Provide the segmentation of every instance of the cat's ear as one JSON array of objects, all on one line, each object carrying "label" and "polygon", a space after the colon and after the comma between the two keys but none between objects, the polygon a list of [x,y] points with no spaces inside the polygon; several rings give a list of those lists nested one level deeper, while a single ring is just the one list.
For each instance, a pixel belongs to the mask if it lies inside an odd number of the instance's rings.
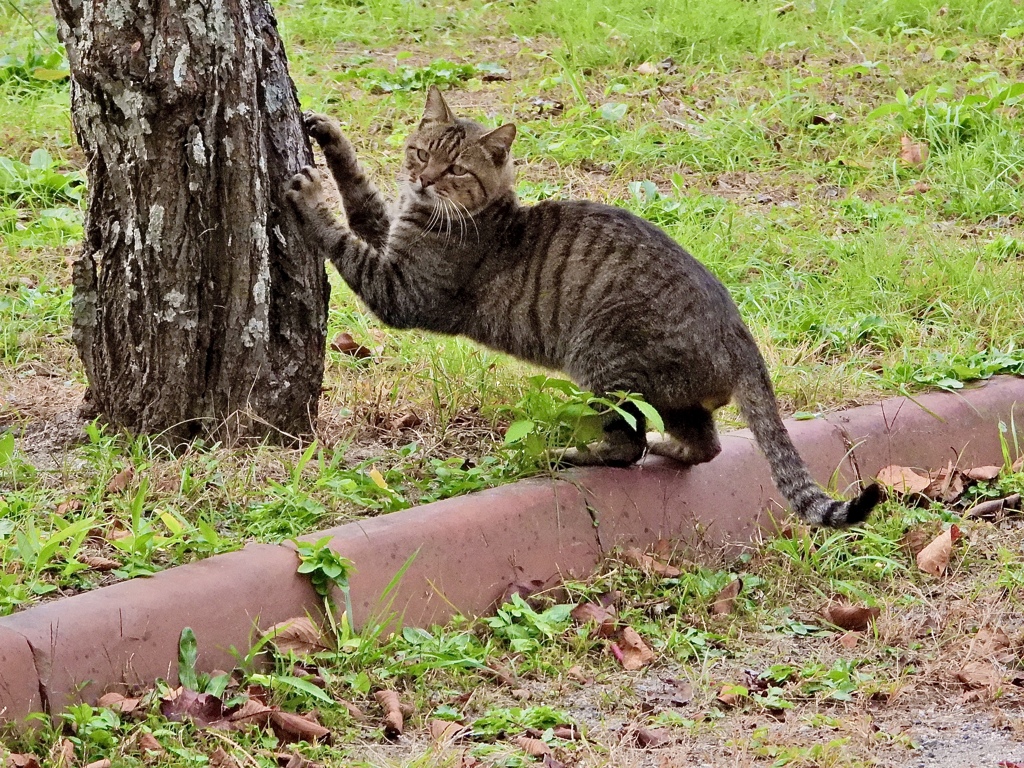
[{"label": "cat's ear", "polygon": [[479,143],[491,156],[498,165],[503,164],[508,157],[512,143],[516,135],[516,124],[507,123],[491,131],[480,138]]},{"label": "cat's ear", "polygon": [[428,92],[424,111],[420,125],[424,125],[434,123],[446,124],[453,123],[455,119],[454,115],[444,99],[439,89],[435,86],[431,86]]}]

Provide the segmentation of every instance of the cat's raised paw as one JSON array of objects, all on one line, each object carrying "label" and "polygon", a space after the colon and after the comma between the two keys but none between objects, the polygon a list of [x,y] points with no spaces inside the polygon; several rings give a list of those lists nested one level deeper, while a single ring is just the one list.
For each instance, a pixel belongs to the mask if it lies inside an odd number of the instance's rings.
[{"label": "cat's raised paw", "polygon": [[335,121],[326,115],[310,111],[303,113],[304,124],[308,135],[323,147],[343,142],[343,137],[340,127]]},{"label": "cat's raised paw", "polygon": [[312,166],[304,166],[300,171],[292,176],[287,187],[286,196],[294,205],[314,207],[323,199],[322,172]]}]

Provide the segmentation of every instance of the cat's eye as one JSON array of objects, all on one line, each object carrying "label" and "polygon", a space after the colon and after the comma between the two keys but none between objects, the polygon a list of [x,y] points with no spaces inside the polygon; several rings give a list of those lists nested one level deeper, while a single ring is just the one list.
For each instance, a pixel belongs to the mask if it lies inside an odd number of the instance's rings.
[{"label": "cat's eye", "polygon": [[418,161],[422,163],[427,163],[429,159],[429,153],[422,149],[415,149],[415,155]]},{"label": "cat's eye", "polygon": [[451,171],[452,175],[457,176],[464,176],[469,174],[468,170],[462,166],[457,164],[451,166]]}]

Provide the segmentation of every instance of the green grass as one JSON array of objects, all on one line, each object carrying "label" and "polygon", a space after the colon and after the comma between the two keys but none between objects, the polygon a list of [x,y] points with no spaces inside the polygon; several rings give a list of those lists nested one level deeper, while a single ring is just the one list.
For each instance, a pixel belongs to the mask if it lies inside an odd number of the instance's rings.
[{"label": "green grass", "polygon": [[[385,189],[392,189],[402,140],[418,118],[427,83],[448,85],[457,110],[492,124],[516,121],[519,188],[525,200],[581,196],[622,205],[659,224],[707,264],[728,285],[769,361],[785,411],[814,413],[926,386],[958,387],[968,379],[1024,370],[1024,229],[1022,225],[1024,12],[1012,2],[797,1],[784,13],[776,0],[671,1],[640,8],[623,0],[543,0],[514,4],[434,3],[381,0],[355,2],[283,2],[277,8],[302,106],[335,114]],[[70,335],[69,261],[82,234],[85,160],[74,142],[69,112],[69,89],[49,7],[38,0],[0,4],[0,432],[19,436],[0,476],[5,487],[0,518],[0,612],[238,547],[249,540],[276,541],[319,528],[481,488],[538,471],[536,439],[502,445],[508,423],[531,421],[536,435],[565,437],[564,414],[584,397],[539,383],[536,370],[461,340],[392,331],[367,314],[334,274],[329,334],[348,332],[376,353],[367,361],[330,351],[317,447],[310,454],[266,448],[238,452],[207,444],[172,457],[151,442],[92,430],[85,445],[69,451],[33,440],[40,423],[73,406],[85,380]],[[901,162],[901,140],[928,144],[929,156],[921,166]],[[130,466],[135,474],[123,490],[107,490],[111,478]],[[84,566],[90,556],[117,561],[111,572]]]}]

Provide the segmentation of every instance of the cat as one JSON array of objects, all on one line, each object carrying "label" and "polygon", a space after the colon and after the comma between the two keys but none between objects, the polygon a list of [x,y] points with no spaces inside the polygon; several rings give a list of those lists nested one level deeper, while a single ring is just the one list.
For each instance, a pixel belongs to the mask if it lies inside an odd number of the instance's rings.
[{"label": "cat", "polygon": [[546,201],[527,207],[517,201],[510,150],[517,131],[511,122],[491,130],[473,121],[455,117],[438,88],[430,88],[421,122],[406,140],[398,200],[391,211],[358,163],[353,147],[332,119],[312,112],[304,115],[308,134],[319,143],[342,198],[349,228],[337,220],[325,173],[308,166],[290,179],[286,191],[307,241],[334,264],[344,280],[382,322],[396,328],[414,328],[465,337],[540,366],[565,371],[581,388],[601,394],[622,391],[638,393],[661,414],[667,436],[647,435],[643,413],[629,405],[635,428],[619,415],[606,416],[602,441],[563,453],[563,464],[626,466],[640,459],[646,450],[689,464],[711,461],[721,450],[712,412],[734,399],[769,462],[775,483],[800,518],[812,525],[839,527],[864,521],[880,499],[880,488],[873,483],[851,501],[834,501],[815,484],[783,425],[766,364],[727,289],[711,272],[656,226],[620,208],[584,201]]}]

